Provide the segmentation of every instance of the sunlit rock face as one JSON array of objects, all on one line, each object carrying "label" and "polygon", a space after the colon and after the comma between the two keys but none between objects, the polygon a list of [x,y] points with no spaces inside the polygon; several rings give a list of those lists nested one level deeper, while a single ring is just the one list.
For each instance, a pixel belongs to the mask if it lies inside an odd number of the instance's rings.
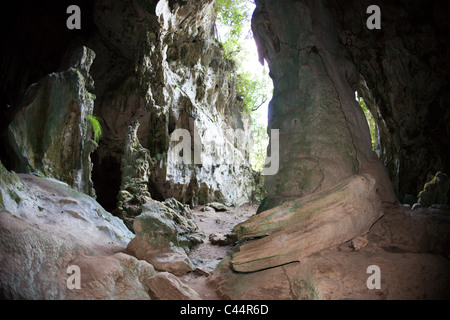
[{"label": "sunlit rock face", "polygon": [[[95,90],[91,91],[96,97],[93,113],[102,118],[103,133],[97,151],[92,155],[93,167],[92,177],[99,201],[110,211],[114,210],[121,182],[120,166],[128,126],[137,119],[141,124],[137,134],[140,142],[157,161],[149,183],[149,192],[159,200],[174,197],[183,202],[192,204],[219,201],[229,204],[239,204],[250,199],[252,179],[248,159],[249,116],[242,112],[243,103],[236,93],[235,64],[224,58],[222,46],[217,42],[214,27],[216,15],[216,5],[214,0],[190,1],[132,1],[95,0],[78,2],[82,12],[81,30],[67,30],[65,9],[70,5],[69,1],[50,1],[35,7],[18,5],[6,22],[26,21],[36,27],[32,30],[26,25],[18,25],[14,35],[7,35],[8,49],[3,53],[2,67],[6,75],[1,98],[2,106],[2,134],[6,136],[6,128],[21,109],[18,102],[27,88],[52,72],[61,72],[68,69],[70,57],[74,50],[81,45],[91,48],[97,56],[89,72],[95,81]],[[169,156],[178,141],[171,142],[171,136],[175,129],[187,129],[191,135],[191,146],[197,145],[198,152],[190,163],[179,164]],[[19,161],[6,143],[0,149],[6,167],[13,170]],[[25,50],[21,46],[21,42],[29,44]],[[225,151],[232,156],[226,158]]]},{"label": "sunlit rock face", "polygon": [[[103,79],[98,88],[98,98],[95,111],[106,121],[105,132],[98,151],[95,163],[94,182],[105,191],[98,196],[101,202],[116,197],[120,182],[111,178],[111,171],[119,168],[127,127],[134,121],[139,119],[140,125],[137,135],[142,146],[147,149],[156,161],[149,183],[149,190],[153,197],[160,200],[172,197],[186,203],[194,204],[218,201],[235,205],[248,201],[251,195],[252,181],[251,170],[248,162],[249,116],[242,112],[243,104],[237,97],[234,66],[232,62],[223,58],[223,51],[215,39],[214,29],[215,17],[215,1],[202,1],[175,3],[165,1],[129,5],[125,2],[105,1],[97,3],[95,10],[96,23],[99,28],[99,35],[91,40],[99,58],[97,66],[93,71],[94,78]],[[185,129],[189,134],[188,151],[192,150],[190,159],[179,161],[180,153],[173,152],[182,139],[173,134],[178,129]]]}]

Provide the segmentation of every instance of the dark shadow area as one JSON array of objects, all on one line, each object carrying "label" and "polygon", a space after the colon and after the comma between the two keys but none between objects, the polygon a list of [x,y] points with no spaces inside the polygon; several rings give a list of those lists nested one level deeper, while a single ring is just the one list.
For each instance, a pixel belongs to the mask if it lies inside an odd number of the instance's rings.
[{"label": "dark shadow area", "polygon": [[[94,1],[86,0],[76,0],[72,1],[64,0],[36,1],[18,0],[10,3],[1,10],[1,31],[0,39],[2,46],[0,57],[0,126],[1,130],[0,157],[6,168],[13,169],[16,165],[17,160],[13,156],[7,144],[6,129],[18,110],[18,105],[23,94],[28,87],[48,74],[65,70],[67,66],[62,65],[68,50],[76,42],[80,43],[87,37],[92,34],[95,27],[92,14]],[[82,30],[69,30],[66,25],[66,21],[69,16],[66,12],[69,5],[78,5],[82,10]]]}]

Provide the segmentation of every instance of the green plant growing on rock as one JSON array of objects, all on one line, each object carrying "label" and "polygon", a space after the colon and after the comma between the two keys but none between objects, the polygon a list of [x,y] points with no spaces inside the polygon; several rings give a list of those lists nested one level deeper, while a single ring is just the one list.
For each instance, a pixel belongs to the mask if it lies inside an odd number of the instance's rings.
[{"label": "green plant growing on rock", "polygon": [[377,142],[376,131],[376,124],[373,116],[367,107],[363,99],[364,98],[357,98],[357,100],[363,111],[367,120],[369,127],[371,136],[372,148],[374,150],[375,150],[375,146]]},{"label": "green plant growing on rock", "polygon": [[86,118],[90,121],[93,131],[94,137],[93,137],[95,142],[99,144],[99,140],[102,134],[102,127],[100,123],[100,122],[104,121],[98,116],[90,115],[87,115]]}]

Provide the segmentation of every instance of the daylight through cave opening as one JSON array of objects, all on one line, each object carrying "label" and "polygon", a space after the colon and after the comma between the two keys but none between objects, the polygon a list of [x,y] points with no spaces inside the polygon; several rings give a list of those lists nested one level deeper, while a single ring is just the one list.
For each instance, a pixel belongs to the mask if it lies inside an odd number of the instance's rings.
[{"label": "daylight through cave opening", "polygon": [[355,92],[355,96],[356,100],[361,107],[363,111],[369,127],[371,138],[372,148],[377,154],[379,157],[379,135],[378,126],[372,113],[368,108],[363,98],[358,96],[358,92]]}]

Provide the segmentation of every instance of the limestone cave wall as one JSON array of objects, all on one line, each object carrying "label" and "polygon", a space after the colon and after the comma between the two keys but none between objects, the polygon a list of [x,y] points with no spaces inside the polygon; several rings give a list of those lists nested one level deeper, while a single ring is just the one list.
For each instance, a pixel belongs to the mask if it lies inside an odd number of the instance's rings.
[{"label": "limestone cave wall", "polygon": [[449,28],[448,13],[450,8],[448,1],[376,1],[381,10],[381,29],[368,30],[365,23],[369,15],[365,11],[373,3],[369,1],[327,1],[327,6],[331,9],[343,55],[355,65],[361,77],[356,89],[365,100],[378,125],[381,149],[380,158],[388,170],[399,200],[403,200],[406,194],[417,196],[427,181],[439,171],[449,172],[450,168],[449,147],[449,132],[450,114],[448,104],[450,100],[448,82]]},{"label": "limestone cave wall", "polygon": [[[370,30],[366,27],[368,0],[257,0],[251,24],[260,59],[268,62],[275,90],[269,106],[269,129],[279,129],[279,172],[264,179],[267,195],[256,214],[249,209],[247,220],[239,222],[246,209],[241,207],[223,214],[215,212],[250,200],[253,187],[252,171],[248,163],[249,118],[236,91],[235,65],[223,57],[223,49],[215,39],[215,0],[73,0],[55,0],[36,3],[19,0],[2,12],[2,31],[0,106],[0,298],[21,299],[201,299],[189,285],[200,286],[203,297],[234,299],[448,299],[450,225],[447,205],[414,210],[397,202],[407,194],[417,195],[429,176],[440,170],[449,174],[448,47],[448,4],[444,1],[377,1],[381,11],[381,30]],[[210,245],[218,238],[228,243],[219,263],[215,248],[211,259],[198,256],[191,261],[191,250],[206,240],[196,220],[213,229],[222,227],[221,218],[235,224],[230,234],[209,234]],[[379,125],[379,155],[372,148],[368,124],[354,96],[355,90],[363,97]],[[82,8],[82,30],[66,29],[66,8],[73,3]],[[83,269],[82,290],[69,289],[68,270],[75,265]],[[380,288],[369,288],[368,265],[384,270]],[[87,116],[99,115],[104,134],[96,143]],[[182,141],[191,145],[181,153],[190,163],[175,161],[180,157],[179,140],[171,141],[178,129],[185,129]],[[449,189],[449,177],[440,172],[426,188],[431,190],[443,181],[440,193]],[[188,285],[180,280],[184,275],[197,278]],[[434,204],[436,197],[423,197],[423,203]],[[195,208],[188,207],[213,201],[223,202]],[[224,162],[226,153],[233,154],[232,162]],[[202,270],[203,260],[214,265]]]},{"label": "limestone cave wall", "polygon": [[[417,196],[425,184],[439,171],[448,172],[450,161],[447,151],[449,147],[448,72],[448,34],[449,24],[446,15],[449,4],[444,1],[432,1],[397,2],[383,1],[377,3],[381,10],[381,29],[369,30],[365,24],[370,15],[365,11],[373,3],[366,1],[308,1],[304,3],[257,1],[258,6],[253,16],[253,29],[256,41],[259,46],[260,58],[268,60],[275,87],[274,95],[269,113],[270,126],[282,130],[281,142],[286,156],[282,162],[279,174],[266,180],[269,194],[276,196],[297,196],[317,190],[338,175],[354,173],[363,169],[365,161],[373,157],[368,150],[363,151],[367,146],[367,129],[357,124],[358,106],[350,101],[356,90],[364,99],[378,126],[379,159],[389,172],[389,177],[399,200],[403,201],[406,195]],[[336,98],[340,101],[341,109],[331,110],[328,106]],[[332,164],[340,156],[339,164],[347,163],[346,169],[337,167]],[[328,166],[335,166],[329,173],[323,168]],[[329,133],[334,128],[338,128],[339,133]],[[327,17],[320,19],[324,12],[329,12]],[[271,16],[271,11],[277,14],[276,18]],[[338,96],[333,98],[334,92],[338,92]],[[330,54],[336,58],[330,60]],[[348,138],[341,137],[350,134]]]},{"label": "limestone cave wall", "polygon": [[[92,178],[99,202],[109,210],[114,210],[121,181],[120,165],[128,126],[136,120],[140,122],[138,137],[143,147],[149,150],[157,164],[149,182],[149,189],[153,198],[161,200],[171,197],[192,204],[220,201],[230,205],[243,203],[250,198],[253,181],[248,155],[243,151],[249,136],[249,116],[242,112],[243,103],[237,96],[233,62],[224,59],[222,48],[215,39],[214,27],[216,12],[215,2],[211,0],[199,1],[120,1],[98,0],[94,1],[47,1],[42,4],[32,4],[26,1],[17,1],[3,21],[7,27],[3,31],[5,48],[2,52],[2,140],[1,155],[6,167],[19,171],[19,160],[8,143],[7,127],[19,111],[22,97],[28,87],[50,73],[67,70],[72,52],[82,45],[94,50],[96,57],[90,71],[95,83],[95,101],[93,113],[102,119],[103,134],[96,152],[91,155],[93,166]],[[169,139],[174,129],[187,129],[190,133],[193,141],[202,145],[200,164],[177,164],[168,157],[176,144]],[[81,30],[67,30],[66,25],[66,8],[73,3],[82,9]],[[225,149],[232,149],[237,156],[231,163],[217,161]],[[237,141],[235,135],[227,133],[238,129],[243,131],[243,141]],[[194,141],[194,133],[199,141]]]}]

